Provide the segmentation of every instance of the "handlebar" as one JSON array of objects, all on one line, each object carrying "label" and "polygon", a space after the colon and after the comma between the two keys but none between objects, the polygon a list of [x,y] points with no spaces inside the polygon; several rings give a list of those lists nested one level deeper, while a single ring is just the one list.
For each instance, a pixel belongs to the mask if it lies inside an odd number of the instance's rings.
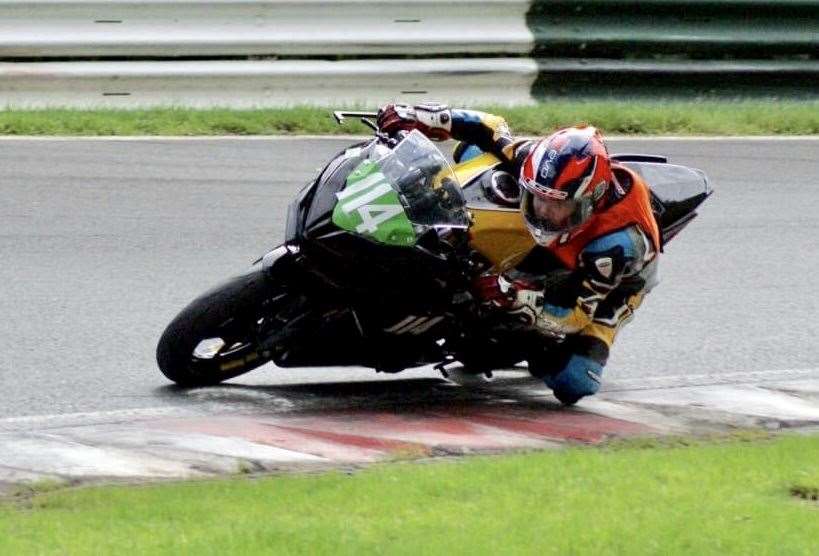
[{"label": "handlebar", "polygon": [[365,118],[376,118],[378,114],[377,112],[359,111],[345,111],[341,110],[339,111],[334,111],[333,115],[338,124],[342,124],[346,118],[350,117]]}]

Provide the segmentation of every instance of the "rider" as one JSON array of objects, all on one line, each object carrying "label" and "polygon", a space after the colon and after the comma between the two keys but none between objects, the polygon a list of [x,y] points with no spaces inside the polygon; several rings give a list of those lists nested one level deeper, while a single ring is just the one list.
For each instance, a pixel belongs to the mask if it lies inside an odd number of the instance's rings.
[{"label": "rider", "polygon": [[[379,111],[377,126],[386,133],[416,129],[435,140],[455,139],[500,158],[503,168],[516,177],[520,188],[520,211],[537,246],[512,271],[480,278],[476,288],[478,295],[525,321],[526,327],[563,341],[540,356],[529,357],[530,372],[543,379],[562,403],[575,404],[580,398],[597,393],[614,338],[656,283],[657,258],[661,247],[658,227],[653,216],[648,189],[626,169],[611,163],[602,135],[592,126],[577,126],[558,130],[544,139],[513,139],[504,118],[478,111],[453,109],[437,104],[402,105],[389,103]],[[563,276],[561,288],[543,288],[549,276]]]}]

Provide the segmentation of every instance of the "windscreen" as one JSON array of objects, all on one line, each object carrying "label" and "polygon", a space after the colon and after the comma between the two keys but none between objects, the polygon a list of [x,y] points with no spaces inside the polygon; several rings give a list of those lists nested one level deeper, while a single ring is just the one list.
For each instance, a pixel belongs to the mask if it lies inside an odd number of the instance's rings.
[{"label": "windscreen", "polygon": [[345,189],[336,194],[338,201],[333,213],[333,222],[340,227],[386,244],[410,246],[415,244],[419,236],[433,229],[466,229],[470,223],[460,185],[454,172],[444,157],[431,141],[418,131],[412,131],[391,151],[375,150],[348,175]]}]

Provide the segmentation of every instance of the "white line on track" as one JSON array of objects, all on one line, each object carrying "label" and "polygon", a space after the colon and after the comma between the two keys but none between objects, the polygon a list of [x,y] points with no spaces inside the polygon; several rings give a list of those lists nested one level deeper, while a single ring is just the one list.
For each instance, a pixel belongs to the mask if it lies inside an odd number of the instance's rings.
[{"label": "white line on track", "polygon": [[163,418],[193,417],[202,415],[205,411],[199,412],[188,409],[175,407],[152,407],[146,408],[89,412],[11,417],[0,419],[0,432],[31,428],[55,428],[78,425],[108,423],[123,421],[149,420]]},{"label": "white line on track", "polygon": [[[57,428],[71,426],[166,418],[198,417],[205,415],[213,415],[231,410],[231,403],[219,404],[218,411],[213,403],[200,410],[176,407],[159,407],[93,412],[11,417],[0,419],[0,432],[30,429]],[[627,378],[610,380],[604,387],[601,393],[643,390],[700,387],[731,384],[749,384],[819,379],[819,368],[804,368],[737,372],[709,375],[682,375]],[[513,370],[525,372],[521,367]]]},{"label": "white line on track", "polygon": [[658,389],[665,389],[738,384],[747,384],[794,381],[810,379],[819,379],[819,368],[808,368],[804,369],[789,369],[737,372],[703,375],[690,375],[660,376],[613,379],[603,384],[602,392],[628,391]]}]

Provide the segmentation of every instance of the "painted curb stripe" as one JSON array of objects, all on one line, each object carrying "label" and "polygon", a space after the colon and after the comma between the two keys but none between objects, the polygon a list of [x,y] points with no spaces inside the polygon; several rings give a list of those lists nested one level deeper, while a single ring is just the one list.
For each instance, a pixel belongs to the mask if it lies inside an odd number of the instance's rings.
[{"label": "painted curb stripe", "polygon": [[228,403],[222,415],[193,415],[188,412],[156,409],[110,412],[71,415],[0,420],[0,456],[0,483],[34,480],[40,477],[184,478],[237,472],[242,464],[258,469],[373,462],[388,459],[549,448],[570,442],[597,443],[613,437],[720,430],[735,427],[814,427],[819,426],[819,369],[793,369],[729,374],[722,378],[738,381],[752,379],[757,382],[742,384],[687,385],[685,379],[699,380],[703,377],[664,377],[676,381],[676,388],[656,380],[655,388],[607,391],[570,409],[563,408],[549,397],[534,395],[526,382],[493,383],[469,399],[449,390],[456,398],[426,397],[389,410],[351,409],[238,416]]}]

